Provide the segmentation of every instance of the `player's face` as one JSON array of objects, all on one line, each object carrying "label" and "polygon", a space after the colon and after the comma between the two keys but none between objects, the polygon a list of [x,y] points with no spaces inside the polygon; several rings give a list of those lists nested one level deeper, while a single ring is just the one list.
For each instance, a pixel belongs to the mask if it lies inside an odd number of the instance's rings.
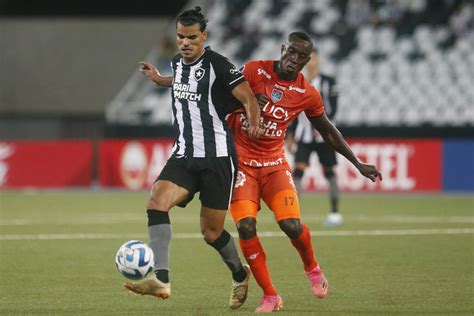
[{"label": "player's face", "polygon": [[280,63],[279,62],[280,73],[287,77],[295,78],[297,75],[308,62],[310,60],[311,48],[311,43],[301,39],[297,38],[290,38],[289,42],[283,45],[282,44]]},{"label": "player's face", "polygon": [[204,43],[207,38],[207,32],[200,32],[200,25],[197,23],[190,26],[185,26],[180,23],[177,23],[176,30],[177,35],[176,42],[180,54],[182,55],[185,62],[188,63],[192,62],[199,58],[203,52],[204,48]]}]

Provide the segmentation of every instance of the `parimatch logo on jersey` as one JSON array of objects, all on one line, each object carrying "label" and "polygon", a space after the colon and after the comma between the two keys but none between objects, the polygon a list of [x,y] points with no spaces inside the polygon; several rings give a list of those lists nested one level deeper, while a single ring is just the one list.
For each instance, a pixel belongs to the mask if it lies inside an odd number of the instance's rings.
[{"label": "parimatch logo on jersey", "polygon": [[189,84],[178,83],[174,83],[173,86],[173,90],[175,98],[180,99],[185,99],[191,101],[201,101],[201,94],[199,93],[193,92],[189,92],[190,86]]}]

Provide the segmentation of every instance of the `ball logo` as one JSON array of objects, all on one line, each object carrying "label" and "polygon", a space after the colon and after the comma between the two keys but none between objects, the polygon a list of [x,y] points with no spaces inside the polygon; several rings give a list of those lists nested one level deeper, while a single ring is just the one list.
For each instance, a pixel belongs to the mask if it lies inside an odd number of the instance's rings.
[{"label": "ball logo", "polygon": [[142,188],[145,183],[148,165],[148,161],[146,153],[145,148],[141,143],[137,142],[128,142],[125,146],[122,152],[120,162],[120,173],[122,181],[127,188],[134,190],[138,190]]},{"label": "ball logo", "polygon": [[205,69],[201,68],[198,68],[194,70],[194,77],[196,80],[197,81],[201,80],[204,77],[205,73]]},{"label": "ball logo", "polygon": [[241,171],[238,171],[238,172],[235,185],[234,188],[238,188],[241,187],[245,184],[246,178],[245,174]]}]

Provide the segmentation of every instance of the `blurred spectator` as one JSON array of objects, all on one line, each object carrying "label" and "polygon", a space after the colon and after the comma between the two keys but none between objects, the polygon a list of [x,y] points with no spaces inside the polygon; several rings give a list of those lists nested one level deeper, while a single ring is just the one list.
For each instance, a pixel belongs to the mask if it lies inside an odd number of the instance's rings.
[{"label": "blurred spectator", "polygon": [[464,3],[459,7],[457,9],[453,14],[449,22],[450,25],[453,31],[458,37],[462,37],[470,32],[474,27],[474,6],[472,2]]},{"label": "blurred spectator", "polygon": [[162,74],[167,76],[173,74],[170,65],[170,61],[176,53],[175,43],[174,38],[168,35],[162,36],[159,46],[159,54],[157,62],[157,66],[158,66]]}]

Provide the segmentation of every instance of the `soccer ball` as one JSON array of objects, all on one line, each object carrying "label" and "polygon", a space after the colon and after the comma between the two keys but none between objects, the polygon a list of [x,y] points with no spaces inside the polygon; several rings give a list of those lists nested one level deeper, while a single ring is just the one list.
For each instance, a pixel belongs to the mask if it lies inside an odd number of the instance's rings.
[{"label": "soccer ball", "polygon": [[122,275],[130,279],[139,279],[143,278],[153,271],[154,261],[154,255],[152,249],[146,244],[137,240],[132,240],[123,244],[116,253],[115,261],[117,268]]}]

